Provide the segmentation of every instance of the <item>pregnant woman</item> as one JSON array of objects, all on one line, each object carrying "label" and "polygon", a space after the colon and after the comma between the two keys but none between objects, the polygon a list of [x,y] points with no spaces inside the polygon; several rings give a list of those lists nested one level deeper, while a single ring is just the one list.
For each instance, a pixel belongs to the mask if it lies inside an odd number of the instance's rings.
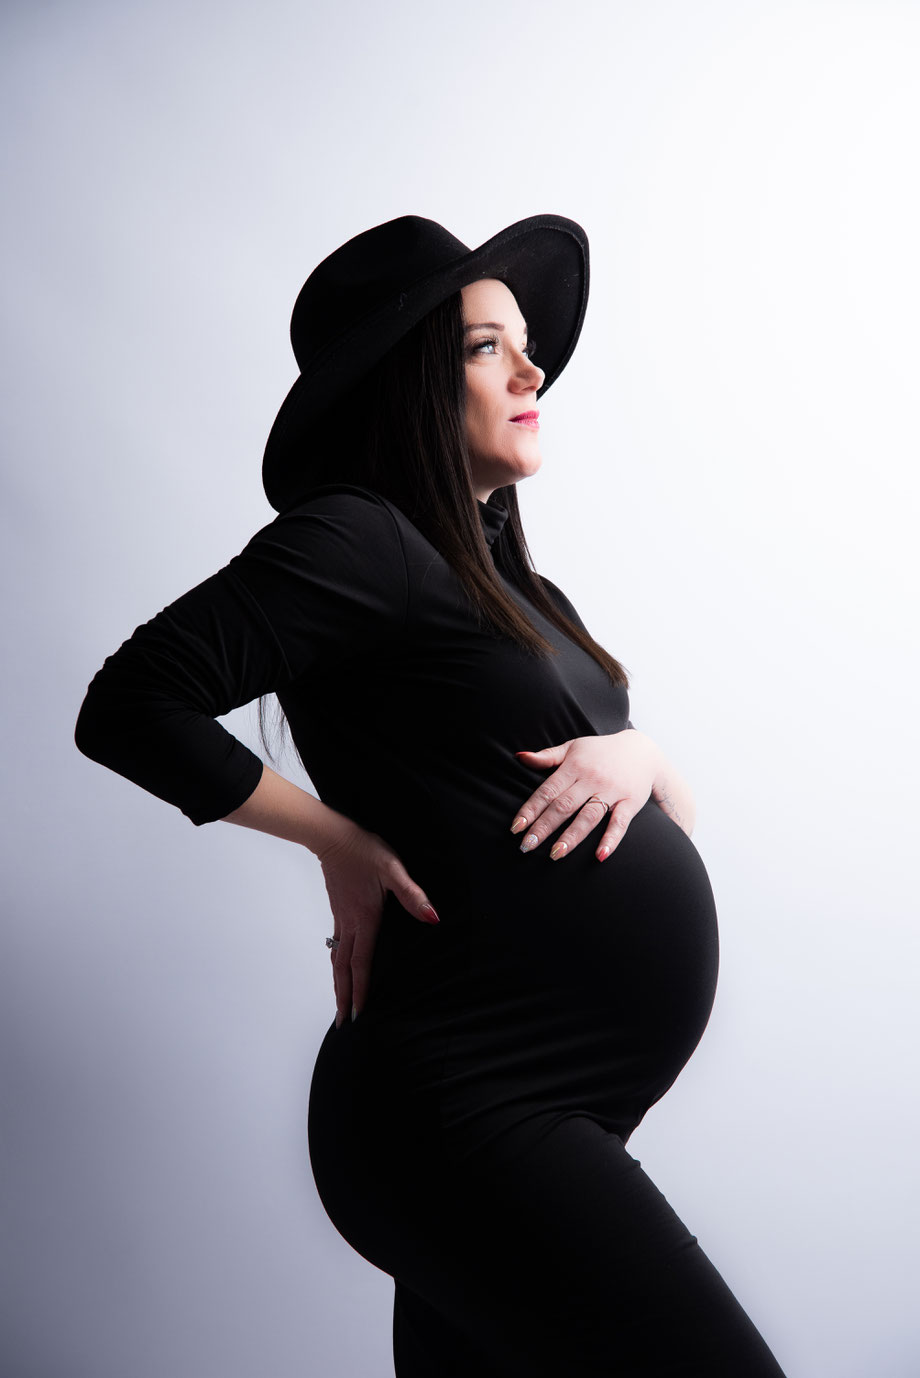
[{"label": "pregnant woman", "polygon": [[[398,1378],[782,1377],[775,1358],[696,1241],[625,1148],[632,1131],[678,1075],[703,1033],[714,998],[718,958],[716,918],[707,873],[689,837],[693,807],[687,788],[654,743],[629,723],[626,674],[589,632],[563,591],[534,571],[521,524],[515,485],[541,467],[537,402],[569,360],[583,324],[588,282],[587,237],[573,221],[545,214],[513,224],[473,252],[435,222],[408,215],[361,233],[325,259],[309,277],[293,309],[292,340],[301,372],[272,427],[262,468],[266,494],[279,515],[221,569],[136,630],[94,676],[76,723],[79,749],[179,808],[198,826],[221,818],[306,845],[320,860],[332,911],[331,951],[337,1012],[319,1050],[309,1098],[309,1150],[317,1188],[331,1220],[354,1248],[395,1279],[393,1350]],[[285,780],[214,720],[234,707],[274,691],[319,799]]]}]

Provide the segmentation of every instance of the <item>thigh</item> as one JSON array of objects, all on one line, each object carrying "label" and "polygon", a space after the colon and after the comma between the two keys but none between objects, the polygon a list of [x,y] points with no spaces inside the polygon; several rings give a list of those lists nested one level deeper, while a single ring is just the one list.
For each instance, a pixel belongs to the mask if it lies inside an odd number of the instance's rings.
[{"label": "thigh", "polygon": [[755,1327],[695,1239],[620,1140],[583,1115],[540,1123],[538,1119],[510,1130],[450,1191],[450,1204],[437,1207],[441,1235],[429,1238],[424,1268],[410,1267],[408,1280],[398,1284],[393,1324],[398,1378],[440,1374],[560,1378],[782,1378],[781,1370]]},{"label": "thigh", "polygon": [[476,1164],[469,1186],[479,1219],[490,1222],[490,1275],[511,1278],[514,1310],[521,1321],[518,1333],[530,1336],[532,1373],[670,1378],[782,1378],[781,1370],[758,1331],[696,1240],[621,1141],[586,1115],[568,1115],[512,1129],[488,1160]]},{"label": "thigh", "polygon": [[781,1370],[748,1316],[680,1219],[618,1138],[588,1116],[533,1108],[525,1119],[515,1110],[477,1151],[460,1158],[448,1152],[437,1110],[413,1094],[400,1095],[392,1085],[355,1084],[346,1066],[318,1064],[311,1101],[311,1153],[318,1188],[330,1217],[352,1246],[395,1279],[394,1344],[397,1378],[668,1378],[782,1378]]}]

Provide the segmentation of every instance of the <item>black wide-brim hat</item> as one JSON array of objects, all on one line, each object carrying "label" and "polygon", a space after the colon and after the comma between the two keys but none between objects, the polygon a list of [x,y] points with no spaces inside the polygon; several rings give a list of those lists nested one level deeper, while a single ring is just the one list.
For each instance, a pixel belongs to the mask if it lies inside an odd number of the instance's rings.
[{"label": "black wide-brim hat", "polygon": [[564,369],[579,337],[586,307],[589,276],[587,235],[576,222],[548,213],[515,222],[473,251],[433,220],[405,215],[358,234],[324,259],[310,275],[296,299],[291,322],[291,339],[300,374],[284,401],[268,437],[263,462],[263,485],[270,504],[279,512],[310,486],[310,432],[312,422],[354,385],[425,315],[459,289],[477,280],[494,277],[504,281],[514,295],[538,349],[537,363],[546,375],[537,395],[541,397]]}]

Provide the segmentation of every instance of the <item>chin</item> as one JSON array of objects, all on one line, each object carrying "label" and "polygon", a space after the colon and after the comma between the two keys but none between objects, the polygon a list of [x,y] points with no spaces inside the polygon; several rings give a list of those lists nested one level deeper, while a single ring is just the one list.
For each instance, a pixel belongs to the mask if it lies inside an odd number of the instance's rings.
[{"label": "chin", "polygon": [[495,482],[496,487],[505,486],[527,478],[537,473],[541,467],[542,461],[540,455],[520,458],[505,465],[496,477]]},{"label": "chin", "polygon": [[535,475],[542,466],[542,460],[540,456],[536,457],[518,466],[517,474],[515,479],[509,481],[515,481]]},{"label": "chin", "polygon": [[477,487],[487,487],[493,490],[511,485],[538,472],[542,464],[542,458],[538,453],[526,456],[496,457],[489,463],[473,463],[473,474],[474,482]]}]

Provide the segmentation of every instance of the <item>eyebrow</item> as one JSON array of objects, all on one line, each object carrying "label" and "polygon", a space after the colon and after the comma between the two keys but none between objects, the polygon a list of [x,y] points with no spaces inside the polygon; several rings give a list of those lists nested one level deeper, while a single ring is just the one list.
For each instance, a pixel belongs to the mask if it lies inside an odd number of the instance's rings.
[{"label": "eyebrow", "polygon": [[[464,328],[464,334],[474,330],[489,328],[494,329],[502,333],[505,327],[500,323],[488,321],[475,324],[467,324]],[[526,321],[524,323],[524,332],[526,336],[528,329]]]}]

